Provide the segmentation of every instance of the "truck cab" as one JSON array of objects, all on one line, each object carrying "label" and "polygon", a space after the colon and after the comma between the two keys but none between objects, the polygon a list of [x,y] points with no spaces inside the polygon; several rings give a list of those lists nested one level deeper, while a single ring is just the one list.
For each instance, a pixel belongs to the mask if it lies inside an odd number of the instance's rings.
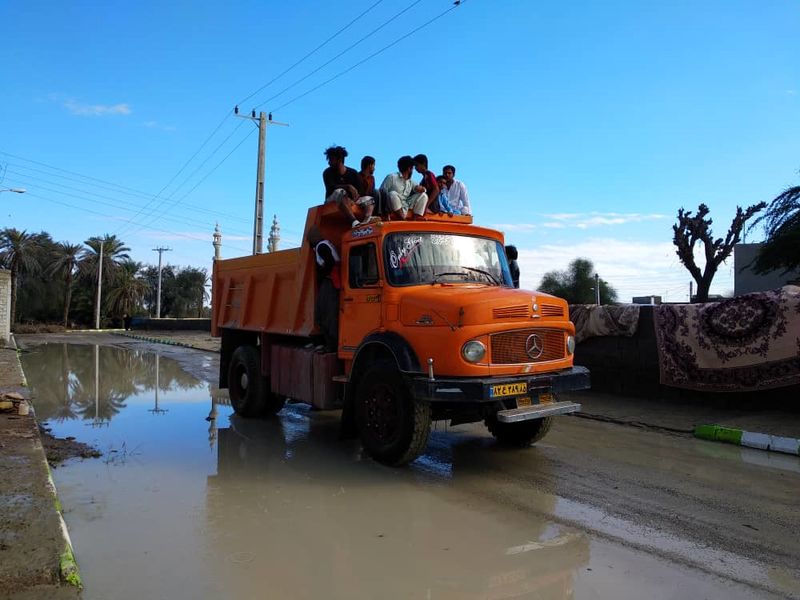
[{"label": "truck cab", "polygon": [[424,450],[432,421],[446,420],[453,424],[483,421],[499,442],[525,447],[545,436],[554,416],[580,410],[579,404],[558,401],[557,393],[590,387],[588,370],[573,366],[574,332],[565,301],[550,295],[513,288],[501,232],[473,225],[471,216],[434,215],[418,221],[380,221],[348,230],[333,206],[311,208],[305,233],[315,224],[341,251],[338,352],[319,356],[306,347],[314,334],[313,313],[316,285],[311,247],[215,263],[212,333],[223,336],[220,385],[229,389],[233,406],[241,414],[273,414],[286,396],[322,407],[342,405],[343,431],[358,435],[369,454],[384,464],[399,465],[413,460]]}]

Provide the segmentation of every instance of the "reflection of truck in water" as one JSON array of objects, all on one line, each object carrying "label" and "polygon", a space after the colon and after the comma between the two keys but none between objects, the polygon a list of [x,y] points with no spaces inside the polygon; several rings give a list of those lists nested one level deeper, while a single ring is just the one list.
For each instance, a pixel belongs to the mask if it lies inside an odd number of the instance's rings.
[{"label": "reflection of truck in water", "polygon": [[543,294],[513,289],[500,232],[472,225],[471,217],[432,216],[423,221],[383,221],[349,230],[334,204],[310,208],[305,233],[314,225],[341,251],[341,278],[338,353],[319,354],[306,347],[315,331],[313,317],[317,285],[313,251],[309,245],[273,253],[216,261],[213,268],[212,334],[221,337],[220,387],[228,388],[234,410],[243,417],[275,414],[287,397],[325,409],[343,404],[344,431],[357,433],[369,454],[382,463],[397,465],[413,460],[425,448],[432,420],[447,420],[454,424],[484,421],[492,434],[502,442],[524,447],[544,437],[554,416],[579,410],[579,404],[557,401],[556,393],[589,387],[588,370],[573,366],[574,332],[565,300]]},{"label": "reflection of truck in water", "polygon": [[[382,469],[364,468],[355,445],[337,442],[337,424],[330,418],[309,418],[304,407],[292,406],[284,418],[269,420],[242,419],[234,415],[218,432],[217,472],[207,478],[204,533],[212,578],[224,591],[220,596],[235,598],[263,597],[267,581],[271,598],[420,598],[572,600],[575,580],[590,560],[590,539],[586,534],[550,521],[546,515],[555,510],[558,498],[539,489],[524,489],[524,505],[507,504],[506,489],[472,484],[491,479],[505,459],[503,453],[490,453],[471,443],[452,443],[439,458],[453,467],[445,480],[425,469],[402,475]],[[546,479],[552,476],[550,461],[541,461],[536,472]],[[243,561],[230,560],[246,553]]]}]

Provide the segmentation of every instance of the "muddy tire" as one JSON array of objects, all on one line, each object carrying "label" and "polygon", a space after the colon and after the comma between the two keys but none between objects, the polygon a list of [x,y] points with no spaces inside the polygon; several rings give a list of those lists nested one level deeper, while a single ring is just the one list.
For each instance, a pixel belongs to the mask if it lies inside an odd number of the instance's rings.
[{"label": "muddy tire", "polygon": [[381,463],[391,466],[400,466],[412,461],[419,456],[427,445],[431,422],[431,411],[429,402],[417,401],[411,395],[400,374],[392,362],[380,361],[370,366],[358,382],[355,400],[355,417],[357,429],[364,448],[372,458]]},{"label": "muddy tire", "polygon": [[486,426],[499,443],[507,446],[520,448],[527,447],[541,440],[549,431],[552,425],[553,417],[546,417],[541,419],[511,423],[504,423],[492,418],[485,421]]},{"label": "muddy tire", "polygon": [[260,362],[260,351],[254,346],[245,345],[237,348],[231,357],[228,373],[228,387],[231,404],[236,414],[245,417],[255,417],[274,416],[283,406],[285,399],[276,395],[271,392],[269,380],[261,375]]}]

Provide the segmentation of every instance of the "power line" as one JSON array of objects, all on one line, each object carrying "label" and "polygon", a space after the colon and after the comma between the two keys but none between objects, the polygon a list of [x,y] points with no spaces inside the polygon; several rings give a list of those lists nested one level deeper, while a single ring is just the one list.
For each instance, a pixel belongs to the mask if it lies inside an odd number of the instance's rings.
[{"label": "power line", "polygon": [[[108,218],[115,218],[115,216],[88,208],[76,205],[46,197],[30,192],[26,192],[26,196],[42,200],[74,209]],[[187,239],[192,241],[207,242],[207,238],[187,234],[168,230],[143,226],[139,228],[169,236],[175,236]],[[242,254],[246,254],[250,251],[242,247],[226,244],[226,247],[240,251]]]},{"label": "power line", "polygon": [[344,70],[300,95],[273,109],[271,112],[275,112],[295,102],[344,75],[385,51],[441,18],[464,3],[467,0],[461,0],[461,2],[455,4],[423,24],[417,27],[384,47]]},{"label": "power line", "polygon": [[[127,207],[113,201],[115,199],[93,192],[77,188],[35,177],[28,176],[11,171],[8,172],[11,173],[21,175],[24,179],[13,179],[17,182],[23,183],[29,187],[34,187],[38,189],[63,195],[93,203],[100,204],[128,212],[133,212],[135,208]],[[163,218],[182,223],[195,224],[199,226],[207,226],[209,221],[204,221],[190,217],[177,217],[167,216]],[[94,199],[64,191],[64,189],[70,190],[104,199],[102,200]],[[38,182],[43,181],[46,183],[57,186],[63,189],[56,189],[48,187],[39,183],[31,184],[31,181]],[[232,229],[233,231],[244,234],[243,230]]]},{"label": "power line", "polygon": [[[247,133],[233,149],[218,163],[209,171],[188,191],[180,198],[172,204],[174,205],[165,209],[161,214],[157,215],[149,222],[151,223],[156,219],[160,218],[166,214],[173,207],[183,203],[183,200],[197,188],[227,160],[247,139],[251,133],[256,130],[252,130]],[[134,233],[139,230],[133,230]]]},{"label": "power line", "polygon": [[415,5],[419,4],[422,0],[417,0],[391,17],[383,23],[336,55],[301,78],[256,106],[258,108],[278,97],[318,72],[382,29],[398,17],[412,9]]},{"label": "power line", "polygon": [[[51,170],[74,175],[79,178],[95,181],[105,184],[107,186],[85,182],[80,180],[55,173],[51,173],[21,164],[9,163],[12,166],[47,175],[52,177],[56,177],[114,192],[127,194],[131,196],[139,196],[150,199],[153,198],[153,194],[100,179],[23,157],[0,151],[1,154],[44,167]],[[206,209],[198,209],[198,210],[223,217],[241,220],[248,223],[248,220],[228,213]],[[32,176],[16,172],[21,175],[28,177]]]},{"label": "power line", "polygon": [[[231,113],[227,111],[223,118],[200,146],[160,191],[127,222],[118,232],[122,231],[151,205],[187,167],[198,155],[222,126]],[[379,0],[372,5],[321,44],[272,80],[242,100],[239,104],[244,102],[296,67],[360,19],[384,0]],[[218,152],[221,147],[231,136],[227,137],[206,159],[203,163],[169,195],[170,199],[206,162]],[[152,215],[154,211],[149,211],[145,219]],[[192,189],[196,189],[196,184]]]},{"label": "power line", "polygon": [[[161,206],[170,201],[180,188],[188,182],[228,141],[240,128],[243,123],[239,123],[233,130],[209,155],[206,159],[167,196],[160,201],[143,216],[143,219],[147,219],[160,209]],[[127,229],[138,216],[143,213],[146,207],[143,207],[127,224],[123,225],[119,232]],[[204,181],[207,176],[217,168],[215,166],[200,182]],[[196,189],[197,185],[191,189]],[[234,149],[238,148],[238,144]]]},{"label": "power line", "polygon": [[240,107],[248,100],[268,87],[273,83],[298,66],[326,45],[359,20],[377,6],[383,2],[383,0],[378,0],[355,18],[328,38],[321,44],[312,50],[292,65],[271,80],[237,103]]}]

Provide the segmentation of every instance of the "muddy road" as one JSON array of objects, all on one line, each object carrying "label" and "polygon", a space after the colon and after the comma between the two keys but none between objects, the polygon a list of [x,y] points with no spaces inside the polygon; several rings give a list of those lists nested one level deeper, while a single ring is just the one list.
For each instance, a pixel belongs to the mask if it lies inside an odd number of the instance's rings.
[{"label": "muddy road", "polygon": [[36,412],[58,436],[72,436],[102,450],[102,458],[70,461],[53,472],[86,587],[85,599],[197,598],[509,598],[574,599],[607,598],[800,598],[799,522],[800,459],[573,417],[558,418],[550,434],[535,447],[524,451],[500,449],[482,426],[437,427],[425,455],[405,469],[388,469],[363,456],[358,443],[338,441],[338,412],[315,412],[302,405],[288,404],[275,421],[244,420],[232,415],[225,393],[215,389],[217,355],[187,349],[153,345],[116,336],[20,336],[25,371],[36,398]]}]

